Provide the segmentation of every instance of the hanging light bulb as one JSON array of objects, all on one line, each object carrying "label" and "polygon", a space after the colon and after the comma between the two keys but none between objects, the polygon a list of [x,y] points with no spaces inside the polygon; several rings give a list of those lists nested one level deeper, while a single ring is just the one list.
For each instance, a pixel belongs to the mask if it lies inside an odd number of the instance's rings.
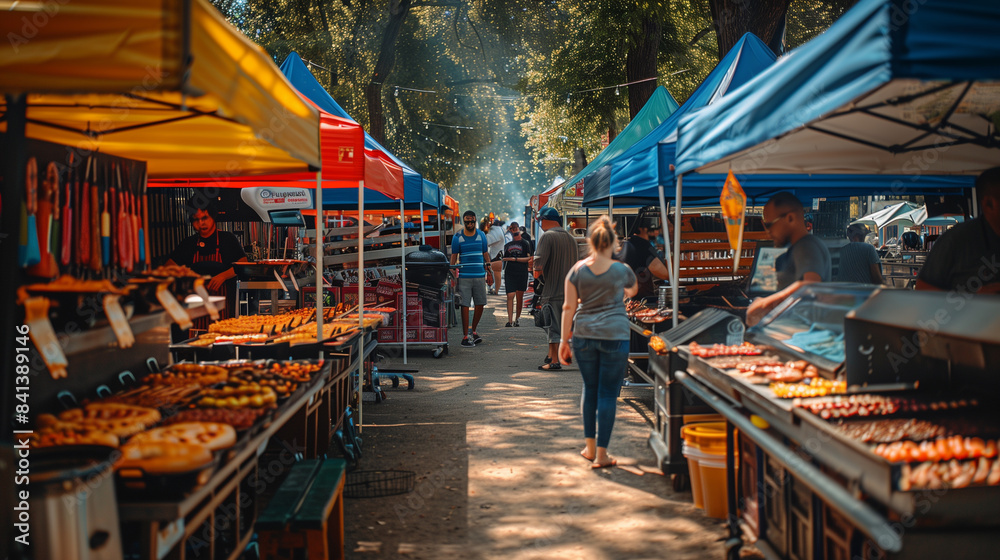
[{"label": "hanging light bulb", "polygon": [[620,94],[619,86],[616,86],[615,93],[616,96],[619,96]]},{"label": "hanging light bulb", "polygon": [[570,98],[571,94],[569,93],[567,94],[566,103],[569,104],[570,102]]},{"label": "hanging light bulb", "polygon": [[394,96],[397,97],[399,96],[399,87],[396,87],[394,92]]}]

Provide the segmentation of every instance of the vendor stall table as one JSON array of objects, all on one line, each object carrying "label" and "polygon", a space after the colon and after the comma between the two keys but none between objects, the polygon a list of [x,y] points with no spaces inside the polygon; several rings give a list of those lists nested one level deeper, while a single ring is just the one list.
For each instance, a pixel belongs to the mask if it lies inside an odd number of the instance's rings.
[{"label": "vendor stall table", "polygon": [[[736,559],[745,536],[769,558],[876,558],[881,559],[990,558],[1000,543],[1000,488],[987,476],[945,478],[942,486],[916,475],[920,468],[941,465],[965,470],[966,454],[957,459],[889,459],[876,448],[876,442],[938,441],[947,436],[900,435],[893,426],[942,425],[966,438],[980,436],[993,444],[998,429],[989,410],[997,395],[997,382],[980,369],[1000,350],[988,317],[997,314],[997,302],[987,298],[976,302],[979,310],[967,317],[957,317],[928,338],[920,325],[944,305],[946,296],[897,290],[878,290],[868,297],[858,285],[817,284],[800,289],[747,335],[780,362],[802,359],[816,367],[821,378],[843,378],[849,394],[780,399],[771,387],[719,364],[727,362],[693,356],[687,347],[678,348],[687,365],[672,375],[689,392],[727,420],[726,471],[730,538],[726,543],[726,557]],[[810,324],[846,334],[846,356],[809,347],[800,332],[812,331]],[[918,344],[921,355],[910,361],[902,373],[893,373],[886,360],[911,338],[929,341]],[[852,412],[852,403],[895,402],[887,411],[867,408],[859,415]],[[876,360],[867,367],[865,344],[879,344]],[[972,464],[989,467],[997,456],[989,450]],[[863,441],[852,428],[879,429]],[[985,361],[969,360],[970,353],[987,357]]]},{"label": "vendor stall table", "polygon": [[[200,549],[212,547],[212,558],[239,558],[252,538],[254,523],[260,509],[256,501],[267,484],[277,484],[276,478],[289,469],[299,454],[309,459],[322,455],[334,429],[340,424],[357,382],[352,375],[375,348],[374,331],[357,334],[348,341],[331,348],[325,367],[308,386],[300,389],[260,431],[238,444],[238,448],[204,485],[180,500],[129,500],[127,495],[119,496],[119,515],[124,526],[133,528],[139,536],[140,548],[136,551],[142,559],[181,558],[206,553]],[[267,464],[258,461],[270,444],[283,451]]]}]

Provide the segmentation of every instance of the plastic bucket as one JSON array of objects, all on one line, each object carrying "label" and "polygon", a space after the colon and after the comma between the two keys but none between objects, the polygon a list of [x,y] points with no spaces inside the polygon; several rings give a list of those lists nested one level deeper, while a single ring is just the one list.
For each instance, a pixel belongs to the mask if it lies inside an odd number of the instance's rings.
[{"label": "plastic bucket", "polygon": [[687,460],[689,477],[690,477],[693,500],[696,507],[700,508],[704,507],[701,478],[700,461],[713,458],[714,456],[703,453],[696,448],[684,443],[682,446],[682,454]]},{"label": "plastic bucket", "polygon": [[684,441],[682,448],[682,454],[687,460],[694,505],[699,508],[704,507],[701,473],[699,464],[701,460],[711,459],[720,454],[725,455],[725,422],[705,422],[703,423],[691,423],[683,425],[681,429],[681,436]]},{"label": "plastic bucket", "polygon": [[710,517],[723,519],[727,517],[728,511],[726,469],[726,456],[716,456],[700,460],[699,464],[701,484],[705,514]]},{"label": "plastic bucket", "polygon": [[726,452],[726,446],[725,433],[726,426],[725,422],[703,422],[684,425],[681,429],[681,436],[688,445],[710,455],[720,455],[724,456]]}]

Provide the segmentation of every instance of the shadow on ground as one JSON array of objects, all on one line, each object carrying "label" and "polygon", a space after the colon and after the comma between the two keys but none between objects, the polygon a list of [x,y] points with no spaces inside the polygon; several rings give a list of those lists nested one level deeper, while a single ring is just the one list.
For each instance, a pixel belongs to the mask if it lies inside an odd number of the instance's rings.
[{"label": "shadow on ground", "polygon": [[579,414],[580,380],[576,368],[550,372],[536,370],[546,352],[542,332],[523,317],[520,328],[502,328],[507,318],[499,297],[493,297],[478,331],[486,340],[475,348],[460,348],[460,328],[451,329],[451,354],[436,360],[426,351],[410,352],[407,365],[395,354],[379,366],[384,371],[396,367],[418,368],[415,390],[389,389],[386,402],[363,405],[364,449],[360,469],[398,469],[416,472],[417,480],[414,492],[390,497],[346,500],[345,510],[348,559],[398,558],[511,560],[568,559],[722,558],[723,525],[693,507],[689,492],[674,493],[668,478],[654,472],[656,459],[645,443],[649,434],[649,399],[638,388],[627,389],[620,401],[611,451],[619,460],[619,468],[593,470],[578,454],[583,445]]}]

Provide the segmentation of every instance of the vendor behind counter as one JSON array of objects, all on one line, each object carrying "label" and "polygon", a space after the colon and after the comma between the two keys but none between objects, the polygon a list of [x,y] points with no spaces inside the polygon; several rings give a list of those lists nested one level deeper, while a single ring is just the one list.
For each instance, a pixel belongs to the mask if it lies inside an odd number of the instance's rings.
[{"label": "vendor behind counter", "polygon": [[[166,264],[185,265],[198,274],[212,276],[207,285],[210,294],[226,296],[226,307],[221,314],[222,318],[233,314],[235,307],[235,272],[231,264],[248,260],[239,240],[232,233],[218,230],[217,225],[218,210],[213,200],[196,194],[187,201],[185,208],[196,233],[181,241],[172,252]],[[207,328],[207,318],[195,323],[195,328]]]},{"label": "vendor behind counter", "polygon": [[669,278],[669,271],[657,251],[653,243],[660,228],[654,220],[647,218],[636,224],[633,234],[623,243],[621,251],[616,255],[616,259],[630,266],[637,278],[638,288],[637,298],[651,298],[656,296],[655,279],[665,280]]}]

